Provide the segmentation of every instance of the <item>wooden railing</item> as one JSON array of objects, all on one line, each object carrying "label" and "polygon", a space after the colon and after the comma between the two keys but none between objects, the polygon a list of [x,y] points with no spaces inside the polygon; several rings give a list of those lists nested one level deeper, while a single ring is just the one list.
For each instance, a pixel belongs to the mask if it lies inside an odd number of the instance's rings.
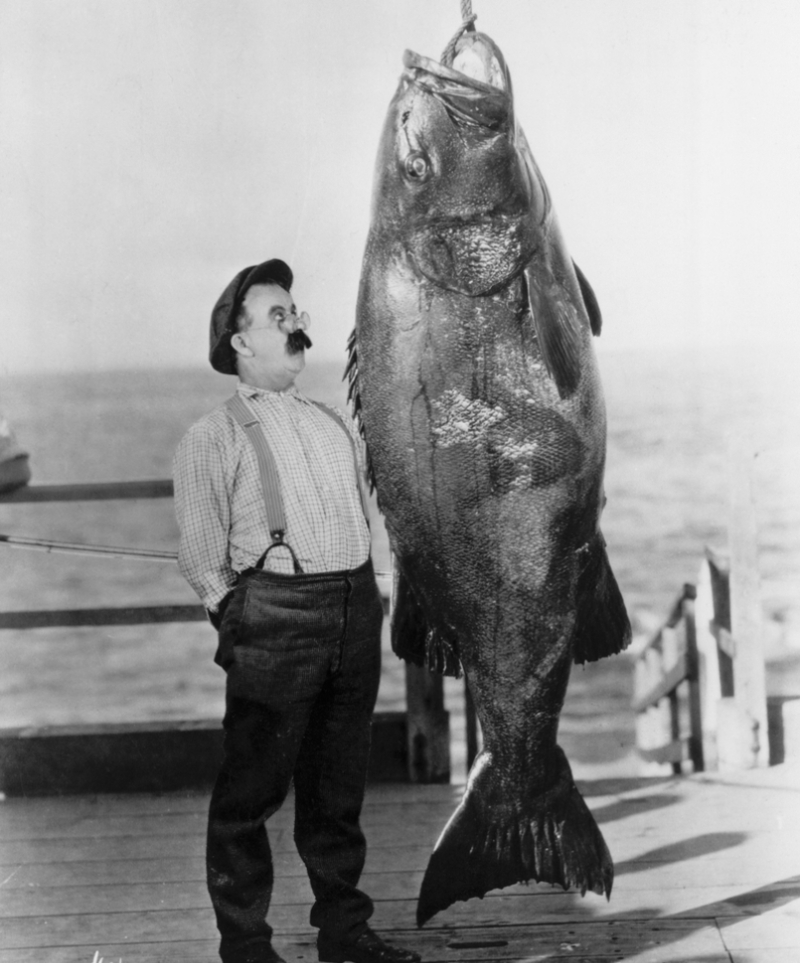
[{"label": "wooden railing", "polygon": [[[449,717],[445,709],[442,677],[413,666],[406,666],[406,711],[403,715],[406,743],[405,758],[408,779],[421,782],[447,782],[450,776]],[[28,610],[0,612],[0,629],[22,629],[95,626],[115,626],[178,622],[204,622],[208,618],[202,605],[185,605],[134,606],[48,610]],[[0,496],[0,504],[143,499],[173,497],[172,480],[142,480],[138,481],[84,484],[27,486]],[[197,734],[198,726],[192,723],[166,723],[173,733],[179,731]],[[5,757],[7,765],[19,765],[17,756],[9,762],[8,747],[0,746],[0,768]],[[81,544],[51,543],[60,546],[60,550],[80,552]],[[391,740],[373,738],[374,753]],[[474,744],[475,721],[474,714],[467,721],[468,734],[472,731]],[[388,613],[390,605],[389,593],[383,592],[384,609]],[[171,553],[156,553],[162,561],[171,557]],[[123,727],[125,737],[130,741],[131,727]],[[85,744],[91,734],[82,730]],[[97,547],[107,549],[107,554],[113,554],[113,547]],[[33,539],[28,539],[29,547],[36,547]],[[141,729],[150,732],[154,727],[150,725]],[[121,727],[104,727],[110,732]],[[169,749],[172,759],[177,750]],[[398,713],[383,713],[394,718]]]},{"label": "wooden railing", "polygon": [[637,715],[637,747],[640,757],[647,762],[671,764],[674,773],[681,773],[684,762],[690,762],[695,772],[704,769],[695,606],[696,593],[694,585],[686,584],[677,599],[665,623],[640,652],[636,660],[634,681],[635,693],[633,708]]},{"label": "wooden railing", "polygon": [[645,645],[637,660],[634,707],[637,713],[637,747],[643,758],[652,762],[669,762],[677,773],[688,760],[696,771],[703,768],[738,769],[763,767],[800,754],[800,694],[767,699],[755,503],[755,450],[749,430],[731,435],[728,466],[729,492],[728,553],[707,550],[696,585],[686,585],[662,629]]}]

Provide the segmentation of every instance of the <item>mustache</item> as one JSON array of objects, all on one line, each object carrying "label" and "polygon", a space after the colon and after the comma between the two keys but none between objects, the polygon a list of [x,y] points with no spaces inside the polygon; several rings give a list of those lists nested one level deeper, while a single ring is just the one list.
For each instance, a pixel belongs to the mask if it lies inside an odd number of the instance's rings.
[{"label": "mustache", "polygon": [[288,334],[286,343],[288,354],[297,354],[312,346],[312,342],[305,332],[299,328]]}]

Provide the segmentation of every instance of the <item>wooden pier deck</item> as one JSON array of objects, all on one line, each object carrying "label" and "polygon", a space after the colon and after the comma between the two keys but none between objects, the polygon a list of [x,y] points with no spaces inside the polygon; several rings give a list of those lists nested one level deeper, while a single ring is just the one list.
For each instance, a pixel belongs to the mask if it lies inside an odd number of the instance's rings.
[{"label": "wooden pier deck", "polygon": [[[800,952],[800,771],[783,766],[740,773],[581,782],[581,787],[604,832],[617,868],[611,902],[590,894],[585,898],[546,886],[518,886],[452,907],[418,931],[414,923],[416,896],[430,850],[461,793],[461,786],[378,785],[370,787],[364,817],[370,850],[363,884],[376,901],[375,928],[423,954],[425,962],[496,960],[665,963],[799,963]],[[211,963],[217,959],[215,925],[205,889],[203,856],[207,793],[182,793],[10,798],[0,803],[0,963]],[[292,841],[290,804],[271,824],[278,876],[271,920],[276,928],[276,946],[290,963],[315,963],[314,933],[307,922],[311,893]]]}]

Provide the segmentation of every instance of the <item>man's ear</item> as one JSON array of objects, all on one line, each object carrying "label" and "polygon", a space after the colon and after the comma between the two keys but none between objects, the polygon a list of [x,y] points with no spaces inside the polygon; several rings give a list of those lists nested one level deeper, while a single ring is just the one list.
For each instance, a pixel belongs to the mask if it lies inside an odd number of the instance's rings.
[{"label": "man's ear", "polygon": [[254,352],[247,344],[241,332],[235,332],[231,338],[231,345],[237,353],[245,357],[254,357]]}]

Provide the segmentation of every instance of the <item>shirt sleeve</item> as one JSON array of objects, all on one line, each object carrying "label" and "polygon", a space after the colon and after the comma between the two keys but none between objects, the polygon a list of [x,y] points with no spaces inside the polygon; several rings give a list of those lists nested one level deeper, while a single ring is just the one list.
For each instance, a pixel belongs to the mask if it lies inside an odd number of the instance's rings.
[{"label": "shirt sleeve", "polygon": [[222,446],[208,426],[198,422],[185,436],[178,447],[173,464],[176,515],[180,534],[178,557],[178,568],[209,611],[216,611],[221,600],[235,584],[236,576],[230,564],[229,543],[230,521],[230,497],[226,483]]}]

